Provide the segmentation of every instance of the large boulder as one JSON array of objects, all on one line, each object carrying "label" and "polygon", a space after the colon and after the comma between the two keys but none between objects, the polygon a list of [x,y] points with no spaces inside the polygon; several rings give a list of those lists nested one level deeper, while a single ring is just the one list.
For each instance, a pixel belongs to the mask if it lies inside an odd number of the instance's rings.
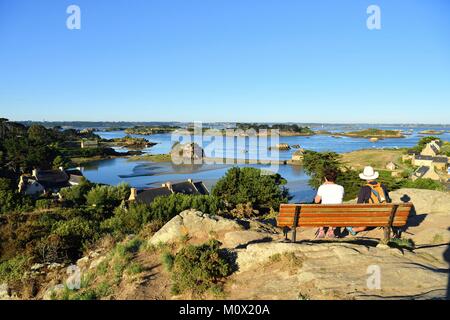
[{"label": "large boulder", "polygon": [[234,220],[227,219],[219,216],[215,216],[203,213],[199,211],[190,209],[182,212],[173,218],[167,223],[149,240],[150,244],[156,245],[160,243],[176,242],[180,240],[183,236],[187,236],[195,241],[205,240],[212,237],[220,239],[226,232],[244,230],[244,227]]},{"label": "large boulder", "polygon": [[395,249],[384,249],[346,243],[326,243],[300,244],[271,242],[265,243],[250,244],[244,249],[237,250],[237,263],[239,270],[231,278],[226,288],[230,294],[230,299],[374,299],[387,298],[414,299],[445,298],[448,282],[448,264],[443,260],[430,259],[426,254],[412,252]]},{"label": "large boulder", "polygon": [[244,247],[249,244],[253,243],[264,242],[268,242],[272,241],[272,237],[266,233],[249,230],[245,230],[243,231],[234,231],[228,232],[224,235],[223,242],[223,247],[228,248],[237,248]]},{"label": "large boulder", "polygon": [[413,202],[415,209],[418,214],[423,213],[429,214],[438,215],[450,216],[450,193],[431,190],[415,189],[405,188],[390,192],[390,196],[394,202]]}]

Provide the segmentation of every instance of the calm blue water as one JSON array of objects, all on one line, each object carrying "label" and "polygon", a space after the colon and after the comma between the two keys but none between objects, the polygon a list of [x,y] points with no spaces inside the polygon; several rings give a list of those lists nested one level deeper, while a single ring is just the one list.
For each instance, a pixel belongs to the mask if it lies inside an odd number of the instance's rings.
[{"label": "calm blue water", "polygon": [[[176,166],[169,163],[156,163],[141,161],[131,161],[127,159],[122,158],[94,162],[84,167],[84,174],[90,181],[108,184],[117,184],[121,182],[126,182],[135,187],[140,188],[156,187],[168,181],[175,182],[189,179],[202,180],[210,190],[215,182],[222,177],[231,166],[225,165]],[[298,144],[303,148],[318,151],[331,151],[342,153],[363,149],[378,148],[401,148],[414,146],[424,136],[418,133],[428,128],[422,128],[385,126],[379,127],[385,129],[399,129],[409,133],[404,139],[387,139],[372,143],[368,139],[348,138],[344,137],[340,138],[320,135],[308,137],[280,137],[279,143]],[[204,141],[195,140],[205,148],[206,155],[213,157],[229,157],[255,159],[290,159],[295,149],[288,151],[270,154],[266,148],[274,143],[269,140],[257,146],[250,146],[248,138],[241,137],[235,138],[228,138],[206,137]],[[308,177],[300,167],[292,166],[280,166],[276,168],[260,165],[238,165],[242,166],[249,166],[279,172],[288,182],[287,186],[293,197],[292,201],[311,201],[315,193],[308,185]],[[173,139],[170,134],[158,134],[149,136],[132,135],[136,137],[143,137],[158,144],[143,151],[147,153],[156,154],[169,153],[173,144],[178,139]],[[122,130],[114,132],[96,132],[103,138],[108,139],[122,137],[126,135]],[[450,127],[433,127],[434,130],[446,130],[445,134],[439,136],[444,140],[450,140]],[[222,148],[211,151],[212,144],[210,139],[221,139]],[[323,129],[337,132],[348,129],[327,127]],[[181,142],[189,142],[191,137],[183,136]],[[358,128],[352,127],[351,130],[363,129],[364,125]]]}]

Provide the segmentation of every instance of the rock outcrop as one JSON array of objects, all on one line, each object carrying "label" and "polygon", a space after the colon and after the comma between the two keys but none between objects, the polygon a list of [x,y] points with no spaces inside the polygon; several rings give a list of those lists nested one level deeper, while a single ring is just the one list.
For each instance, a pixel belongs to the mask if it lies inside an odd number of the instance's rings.
[{"label": "rock outcrop", "polygon": [[186,210],[173,218],[157,232],[153,236],[149,241],[150,244],[156,245],[159,243],[175,242],[180,240],[184,235],[192,238],[195,240],[204,240],[212,237],[219,238],[224,234],[231,231],[237,231],[244,230],[244,227],[234,220],[226,219],[219,216],[214,216],[194,210]]},{"label": "rock outcrop", "polygon": [[184,235],[189,235],[191,244],[209,239],[213,233],[215,238],[222,242],[222,246],[233,252],[236,259],[237,270],[228,280],[226,286],[227,299],[442,299],[446,298],[449,275],[450,209],[450,194],[442,192],[412,189],[402,189],[391,193],[394,202],[409,201],[415,203],[415,209],[402,236],[413,239],[417,246],[414,250],[398,249],[383,245],[377,245],[379,238],[383,236],[381,230],[374,230],[363,234],[361,239],[345,238],[327,242],[313,240],[314,228],[299,228],[298,235],[299,243],[285,242],[282,231],[268,224],[252,220],[237,221],[210,215],[194,210],[186,210],[170,221],[150,239],[150,243],[169,242],[177,241]]},{"label": "rock outcrop", "polygon": [[[237,263],[240,270],[231,277],[228,288],[232,299],[378,299],[385,298],[408,299],[416,299],[445,298],[448,281],[448,264],[444,261],[438,261],[420,253],[406,251],[402,252],[397,249],[382,249],[360,245],[344,243],[316,243],[312,244],[272,243],[257,243],[237,251]],[[288,259],[279,259],[285,255],[295,258],[296,262],[293,266]]]}]

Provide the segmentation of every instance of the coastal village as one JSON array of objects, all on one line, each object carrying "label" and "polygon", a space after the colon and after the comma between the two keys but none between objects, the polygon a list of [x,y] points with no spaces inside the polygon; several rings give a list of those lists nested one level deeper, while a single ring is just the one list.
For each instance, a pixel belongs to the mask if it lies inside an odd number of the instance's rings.
[{"label": "coastal village", "polygon": [[[359,293],[375,294],[357,281],[367,271],[359,265],[375,261],[386,270],[384,280],[393,285],[380,294],[387,297],[400,293],[406,296],[441,299],[445,294],[446,274],[432,272],[433,268],[443,268],[448,266],[442,256],[450,237],[449,224],[450,194],[444,190],[449,177],[448,143],[440,139],[420,138],[417,146],[410,149],[364,149],[341,154],[309,151],[298,142],[273,144],[269,151],[284,152],[284,160],[279,160],[278,164],[300,171],[323,161],[340,165],[349,196],[340,210],[359,208],[355,201],[357,190],[354,186],[362,183],[358,176],[365,165],[371,164],[393,188],[390,195],[399,208],[398,217],[391,222],[401,226],[402,233],[397,237],[386,233],[385,221],[377,220],[377,227],[354,236],[341,229],[336,236],[340,239],[322,241],[315,238],[315,226],[302,225],[292,228],[292,206],[309,205],[290,201],[285,179],[280,174],[264,175],[254,166],[231,166],[211,189],[199,175],[184,174],[183,179],[169,179],[140,188],[123,183],[117,185],[89,181],[86,172],[90,161],[127,160],[142,163],[156,161],[194,168],[208,165],[204,149],[196,143],[175,143],[167,155],[142,154],[142,149],[156,145],[144,138],[125,137],[106,140],[96,136],[92,129],[84,132],[40,127],[25,127],[4,121],[0,135],[7,140],[0,156],[4,176],[0,180],[0,199],[4,213],[0,214],[0,299],[174,299],[195,297],[192,283],[177,291],[174,268],[184,268],[176,259],[187,250],[220,258],[220,252],[228,252],[237,266],[232,268],[226,260],[218,260],[229,269],[218,278],[219,293],[229,299],[323,299],[360,299]],[[68,267],[78,268],[86,281],[83,287],[76,289],[67,288],[74,276],[65,272]],[[189,260],[191,255],[181,256],[189,262],[188,274],[205,274],[204,266]],[[30,156],[30,147],[45,161],[24,162],[22,155]],[[27,144],[18,152],[12,142],[25,136]],[[218,299],[215,291],[201,291],[202,297]],[[373,212],[362,211],[354,219],[368,219]],[[386,218],[390,204],[385,204],[377,214]],[[407,277],[407,282],[398,277],[397,270]],[[425,253],[421,246],[434,246]],[[123,148],[124,153],[116,153],[113,148]],[[309,171],[310,182],[317,171]],[[321,205],[315,205],[314,210],[321,210]],[[42,145],[52,145],[41,151]],[[340,277],[337,281],[334,276],[337,271]],[[368,145],[376,146],[378,140]]]},{"label": "coastal village", "polygon": [[[442,141],[436,139],[426,144],[421,152],[409,151],[401,159],[403,163],[411,164],[415,169],[409,178],[413,181],[420,179],[429,179],[446,183],[450,180],[450,157],[441,154]],[[25,195],[39,196],[49,192],[59,196],[58,191],[62,188],[78,185],[83,177],[82,168],[66,169],[60,167],[54,170],[46,170],[34,169],[31,174],[23,174],[20,178],[18,190]],[[138,190],[133,187],[129,200],[150,203],[154,198],[175,193],[192,194],[209,194],[208,190],[201,181],[194,183],[190,178],[186,181],[174,183],[168,181],[160,187]],[[205,158],[204,150],[196,143],[177,144],[173,146],[170,157],[174,163],[187,164],[201,163]],[[286,143],[279,143],[272,148],[282,151],[294,150],[290,161],[280,161],[280,164],[302,165],[305,150],[299,145],[290,145]],[[80,144],[81,149],[92,148],[98,148],[98,139],[81,139]],[[393,177],[399,177],[398,165],[392,161],[386,164],[385,169],[391,171]],[[115,141],[118,146],[123,146],[124,141],[135,146],[135,140],[127,138]],[[147,141],[144,146],[152,146]]]}]

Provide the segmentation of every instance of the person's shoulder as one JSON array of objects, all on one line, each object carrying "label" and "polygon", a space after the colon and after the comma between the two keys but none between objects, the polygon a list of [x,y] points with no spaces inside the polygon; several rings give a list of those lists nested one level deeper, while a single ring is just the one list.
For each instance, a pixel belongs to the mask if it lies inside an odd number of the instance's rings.
[{"label": "person's shoulder", "polygon": [[336,184],[336,188],[340,190],[344,191],[344,187],[342,185]]}]

